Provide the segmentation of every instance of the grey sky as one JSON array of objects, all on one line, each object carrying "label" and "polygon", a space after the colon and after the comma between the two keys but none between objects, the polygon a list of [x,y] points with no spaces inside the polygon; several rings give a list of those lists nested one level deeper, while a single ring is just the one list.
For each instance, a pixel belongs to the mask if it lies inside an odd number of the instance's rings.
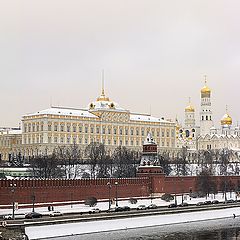
[{"label": "grey sky", "polygon": [[163,116],[174,119],[177,114],[183,120],[183,112],[190,95],[195,106],[199,112],[199,93],[203,83],[203,75],[208,74],[208,84],[213,92],[213,103],[214,119],[217,124],[225,111],[226,103],[235,123],[240,120],[239,96],[240,62],[240,0],[84,0],[0,0],[0,105],[1,111],[0,126],[16,126],[24,114],[48,108],[50,104],[74,107],[85,107],[99,95],[101,84],[101,69],[105,68],[106,90],[107,95],[123,107],[135,112],[150,113],[150,105],[152,114],[159,117]]}]

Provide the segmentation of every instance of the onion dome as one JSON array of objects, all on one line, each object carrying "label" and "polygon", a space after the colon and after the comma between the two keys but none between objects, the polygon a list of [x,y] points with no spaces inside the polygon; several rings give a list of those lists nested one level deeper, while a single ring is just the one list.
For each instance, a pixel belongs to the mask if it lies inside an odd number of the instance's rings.
[{"label": "onion dome", "polygon": [[193,106],[192,105],[188,105],[185,109],[185,112],[195,112],[195,110]]},{"label": "onion dome", "polygon": [[195,110],[191,103],[191,99],[189,96],[189,103],[187,107],[185,108],[185,112],[195,112]]},{"label": "onion dome", "polygon": [[231,116],[227,113],[222,117],[221,121],[221,125],[232,125],[232,120]]},{"label": "onion dome", "polygon": [[206,75],[205,77],[204,75],[205,79],[205,84],[203,88],[201,90],[201,97],[204,98],[209,98],[211,93],[211,90],[207,85]]}]

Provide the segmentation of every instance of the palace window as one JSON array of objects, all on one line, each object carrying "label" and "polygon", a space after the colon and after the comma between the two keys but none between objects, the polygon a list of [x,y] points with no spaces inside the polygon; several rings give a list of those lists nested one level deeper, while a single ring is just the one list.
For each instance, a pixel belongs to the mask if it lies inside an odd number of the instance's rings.
[{"label": "palace window", "polygon": [[35,132],[35,124],[33,124],[32,127],[32,131]]},{"label": "palace window", "polygon": [[64,139],[65,138],[61,137],[61,143],[64,143]]},{"label": "palace window", "polygon": [[109,138],[108,140],[108,145],[112,144],[111,143],[111,140]]},{"label": "palace window", "polygon": [[51,143],[51,137],[48,137],[48,143]]},{"label": "palace window", "polygon": [[103,127],[102,130],[102,134],[105,134],[105,127]]},{"label": "palace window", "polygon": [[122,145],[122,140],[120,140],[120,145]]},{"label": "palace window", "polygon": [[67,144],[70,144],[70,137],[67,137]]},{"label": "palace window", "polygon": [[126,140],[125,143],[126,146],[128,146],[128,140]]},{"label": "palace window", "polygon": [[48,131],[51,131],[52,129],[52,125],[50,123],[48,126]]},{"label": "palace window", "polygon": [[116,136],[117,132],[117,129],[115,127],[114,129],[114,133]]},{"label": "palace window", "polygon": [[57,137],[54,137],[54,142],[57,143]]},{"label": "palace window", "polygon": [[169,131],[167,131],[167,137],[169,137]]},{"label": "palace window", "polygon": [[54,127],[54,131],[57,131],[58,129],[58,127],[55,123]]},{"label": "palace window", "polygon": [[82,130],[82,126],[79,126],[79,131],[81,134]]},{"label": "palace window", "polygon": [[67,125],[67,132],[70,132],[70,125]]},{"label": "palace window", "polygon": [[41,126],[41,131],[43,131],[43,123]]},{"label": "palace window", "polygon": [[125,128],[125,134],[128,135],[128,130],[129,129]]},{"label": "palace window", "polygon": [[115,139],[114,141],[114,145],[117,145],[117,141]]},{"label": "palace window", "polygon": [[132,128],[131,130],[131,135],[135,134],[134,133],[134,130]]},{"label": "palace window", "polygon": [[31,132],[31,124],[29,124],[28,127],[28,132]]},{"label": "palace window", "polygon": [[64,132],[64,125],[61,125],[60,128],[61,132]]},{"label": "palace window", "polygon": [[145,134],[143,127],[141,131],[142,136],[146,135]]},{"label": "palace window", "polygon": [[111,128],[108,128],[108,134],[111,134]]},{"label": "palace window", "polygon": [[134,144],[133,139],[131,142],[132,147]]},{"label": "palace window", "polygon": [[86,138],[85,140],[85,144],[88,144],[88,139]]},{"label": "palace window", "polygon": [[139,131],[140,130],[136,129],[136,135],[139,135]]},{"label": "palace window", "polygon": [[91,127],[91,133],[94,133],[94,129],[95,128]]},{"label": "palace window", "polygon": [[122,135],[123,131],[122,132],[122,128],[120,128],[120,135]]},{"label": "palace window", "polygon": [[100,130],[98,126],[96,129],[96,133],[99,134]]},{"label": "palace window", "polygon": [[73,125],[73,132],[76,132],[76,125]]},{"label": "palace window", "polygon": [[165,133],[164,135],[164,130],[162,130],[162,137],[164,137]]}]

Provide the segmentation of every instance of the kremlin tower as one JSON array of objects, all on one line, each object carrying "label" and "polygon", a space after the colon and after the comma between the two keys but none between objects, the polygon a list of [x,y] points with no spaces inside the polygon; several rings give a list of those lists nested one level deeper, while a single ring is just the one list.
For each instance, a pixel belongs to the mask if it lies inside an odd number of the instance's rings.
[{"label": "kremlin tower", "polygon": [[213,125],[212,116],[211,97],[211,89],[207,86],[206,75],[205,77],[205,85],[201,90],[201,103],[200,122],[200,135],[204,136],[205,135],[210,134],[210,130]]}]

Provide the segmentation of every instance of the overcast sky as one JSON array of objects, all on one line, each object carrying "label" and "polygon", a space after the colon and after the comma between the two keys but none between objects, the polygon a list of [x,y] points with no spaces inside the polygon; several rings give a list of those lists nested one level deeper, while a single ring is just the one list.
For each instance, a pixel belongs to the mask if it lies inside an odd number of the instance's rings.
[{"label": "overcast sky", "polygon": [[219,120],[225,112],[226,103],[235,125],[240,119],[239,94],[240,88],[240,0],[234,0],[74,0],[0,0],[0,108],[1,112],[0,121],[0,126],[17,126],[21,119],[22,115],[48,108],[51,104],[80,108],[85,107],[100,94],[101,82],[101,70],[105,69],[105,82],[107,95],[121,106],[134,112],[151,113],[155,116],[175,119],[176,114],[183,122],[184,109],[188,102],[188,97],[192,97],[192,102],[198,113],[200,102],[200,90],[204,83],[203,78],[204,73],[208,76],[208,84],[212,91],[213,110],[215,123],[219,125]]}]

